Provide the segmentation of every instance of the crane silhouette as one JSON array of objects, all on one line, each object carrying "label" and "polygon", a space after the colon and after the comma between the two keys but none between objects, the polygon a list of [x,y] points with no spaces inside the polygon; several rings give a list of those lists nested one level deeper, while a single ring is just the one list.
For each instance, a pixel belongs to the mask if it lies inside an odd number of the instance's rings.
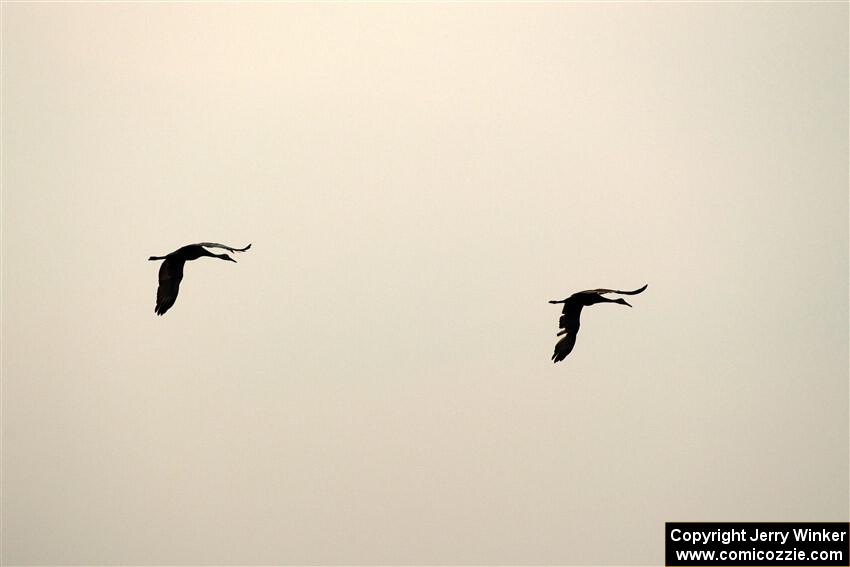
[{"label": "crane silhouette", "polygon": [[147,260],[164,260],[160,267],[158,277],[159,281],[155,311],[159,315],[166,313],[175,303],[179,290],[179,286],[183,276],[184,263],[205,256],[213,257],[233,262],[237,262],[227,254],[214,254],[205,248],[220,248],[235,252],[243,252],[251,248],[251,243],[243,248],[234,248],[220,244],[206,242],[184,246],[165,256],[152,256]]},{"label": "crane silhouette", "polygon": [[615,303],[632,307],[624,298],[610,299],[606,298],[603,294],[612,293],[626,295],[635,295],[644,291],[649,285],[645,285],[641,288],[631,291],[625,291],[606,289],[589,290],[578,292],[563,300],[550,300],[549,304],[556,304],[563,303],[564,305],[559,322],[560,331],[556,336],[565,335],[556,343],[552,357],[553,362],[557,363],[567,357],[573,349],[580,326],[580,315],[583,307],[601,303]]}]

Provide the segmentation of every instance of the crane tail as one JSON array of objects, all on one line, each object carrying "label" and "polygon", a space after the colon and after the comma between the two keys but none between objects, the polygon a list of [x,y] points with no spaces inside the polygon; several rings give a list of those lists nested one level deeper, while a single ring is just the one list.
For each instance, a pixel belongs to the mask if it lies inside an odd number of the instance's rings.
[{"label": "crane tail", "polygon": [[638,289],[631,291],[618,291],[615,293],[626,295],[635,295],[641,293],[648,288],[648,284],[645,284],[644,286]]},{"label": "crane tail", "polygon": [[228,250],[232,252],[243,252],[248,250],[251,248],[251,244],[250,244],[243,248],[236,248],[221,244],[217,243],[207,242],[198,243],[199,246],[208,247],[218,248],[222,248]]}]

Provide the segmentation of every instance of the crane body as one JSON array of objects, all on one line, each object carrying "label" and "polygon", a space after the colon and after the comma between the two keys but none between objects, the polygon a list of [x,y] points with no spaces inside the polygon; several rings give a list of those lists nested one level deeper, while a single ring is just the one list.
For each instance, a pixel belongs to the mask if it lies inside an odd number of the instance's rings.
[{"label": "crane body", "polygon": [[226,253],[216,254],[211,252],[206,248],[220,248],[235,252],[244,252],[251,248],[251,243],[243,248],[235,248],[220,244],[206,242],[184,246],[165,256],[151,256],[148,260],[163,260],[159,270],[158,279],[157,300],[155,308],[156,315],[162,315],[174,305],[179,291],[180,282],[182,281],[185,262],[194,260],[205,256],[218,258],[226,261],[237,262]]},{"label": "crane body", "polygon": [[597,289],[578,292],[562,300],[550,300],[550,304],[563,304],[562,314],[559,320],[559,326],[561,330],[557,333],[557,336],[565,335],[556,343],[552,359],[556,363],[566,358],[573,349],[576,341],[577,334],[580,328],[580,315],[583,308],[600,303],[614,303],[632,307],[624,298],[610,299],[603,295],[610,293],[625,295],[635,295],[643,292],[649,286],[645,285],[641,288],[631,291],[625,291],[606,289]]}]

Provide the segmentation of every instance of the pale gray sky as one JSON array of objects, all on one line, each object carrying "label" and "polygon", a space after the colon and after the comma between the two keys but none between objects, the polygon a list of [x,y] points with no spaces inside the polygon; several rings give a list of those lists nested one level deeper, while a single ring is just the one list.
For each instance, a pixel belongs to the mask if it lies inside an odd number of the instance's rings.
[{"label": "pale gray sky", "polygon": [[[447,564],[661,564],[665,520],[848,520],[848,4],[808,3],[336,4],[3,3],[2,8],[2,547],[4,564]],[[200,240],[254,246],[233,264],[205,258],[189,263],[177,305],[162,318],[153,314],[158,264],[145,259]],[[635,288],[650,285],[628,308],[606,304],[587,309],[575,350],[563,364],[551,364],[559,308],[545,303],[591,287]]]}]

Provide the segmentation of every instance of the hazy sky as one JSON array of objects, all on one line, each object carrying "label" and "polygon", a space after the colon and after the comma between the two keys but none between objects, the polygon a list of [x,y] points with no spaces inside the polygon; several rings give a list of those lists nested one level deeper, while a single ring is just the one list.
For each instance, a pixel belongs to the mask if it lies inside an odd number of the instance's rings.
[{"label": "hazy sky", "polygon": [[[2,4],[2,555],[4,564],[661,564],[664,520],[848,520],[848,3],[311,4],[7,3]],[[163,318],[153,314],[158,264],[145,259],[200,240],[254,246],[233,264],[205,258],[188,264],[179,300]],[[585,310],[576,348],[564,363],[551,364],[559,308],[545,302],[594,287],[634,288],[650,284],[629,308],[605,304]]]}]

